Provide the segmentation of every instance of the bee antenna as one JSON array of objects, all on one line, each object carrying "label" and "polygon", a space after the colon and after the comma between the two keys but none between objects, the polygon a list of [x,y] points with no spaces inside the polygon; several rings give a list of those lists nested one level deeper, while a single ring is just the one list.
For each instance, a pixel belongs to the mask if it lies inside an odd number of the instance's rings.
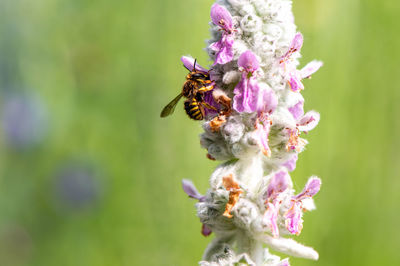
[{"label": "bee antenna", "polygon": [[193,71],[197,70],[196,69],[196,65],[197,59],[195,59],[194,64]]}]

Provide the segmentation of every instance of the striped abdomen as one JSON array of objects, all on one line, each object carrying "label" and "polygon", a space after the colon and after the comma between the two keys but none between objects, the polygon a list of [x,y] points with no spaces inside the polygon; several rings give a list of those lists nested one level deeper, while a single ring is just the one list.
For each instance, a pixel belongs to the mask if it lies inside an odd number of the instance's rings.
[{"label": "striped abdomen", "polygon": [[203,108],[195,98],[191,98],[193,99],[186,100],[184,103],[184,108],[189,117],[195,120],[203,120],[204,116],[204,110]]}]

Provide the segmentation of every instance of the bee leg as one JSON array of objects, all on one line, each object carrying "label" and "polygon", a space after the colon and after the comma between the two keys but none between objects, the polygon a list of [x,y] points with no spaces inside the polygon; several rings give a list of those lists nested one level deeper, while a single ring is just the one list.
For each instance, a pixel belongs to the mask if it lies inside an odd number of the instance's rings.
[{"label": "bee leg", "polygon": [[202,105],[207,108],[210,109],[217,111],[218,110],[214,107],[205,102],[201,102],[201,106]]},{"label": "bee leg", "polygon": [[204,86],[198,89],[198,92],[203,93],[209,91],[211,91],[214,87],[214,85],[210,85],[208,86]]},{"label": "bee leg", "polygon": [[205,115],[205,111],[203,106],[201,104],[197,105],[199,106],[199,110],[200,110],[202,115],[202,119],[204,119]]}]

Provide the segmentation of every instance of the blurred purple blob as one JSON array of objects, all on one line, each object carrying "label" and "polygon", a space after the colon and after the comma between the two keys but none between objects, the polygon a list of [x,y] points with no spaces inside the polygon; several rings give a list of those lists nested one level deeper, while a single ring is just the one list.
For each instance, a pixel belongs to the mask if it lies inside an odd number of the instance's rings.
[{"label": "blurred purple blob", "polygon": [[31,147],[41,142],[44,138],[47,128],[47,114],[43,105],[36,97],[21,94],[19,95],[6,96],[4,99],[1,110],[1,122],[5,140],[8,146],[17,149],[22,149]]},{"label": "blurred purple blob", "polygon": [[92,206],[97,203],[101,195],[99,172],[95,168],[95,167],[89,164],[79,164],[75,163],[63,167],[56,176],[55,185],[55,192],[59,203],[64,207],[72,209],[81,209]]}]

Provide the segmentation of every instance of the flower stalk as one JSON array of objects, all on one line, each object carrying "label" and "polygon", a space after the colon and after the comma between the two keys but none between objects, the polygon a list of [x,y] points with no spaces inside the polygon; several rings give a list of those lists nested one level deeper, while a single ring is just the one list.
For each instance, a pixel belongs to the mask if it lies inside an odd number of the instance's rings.
[{"label": "flower stalk", "polygon": [[311,177],[302,191],[296,195],[293,186],[292,178],[289,173],[295,169],[298,154],[303,151],[307,143],[301,136],[315,128],[321,116],[315,111],[304,112],[304,99],[300,93],[305,88],[303,81],[316,72],[323,64],[319,61],[312,61],[298,71],[300,52],[303,42],[303,35],[297,32],[293,17],[291,0],[218,0],[211,8],[211,38],[206,49],[213,63],[209,70],[197,64],[192,57],[181,57],[185,67],[209,74],[214,89],[204,95],[206,109],[203,125],[204,131],[200,137],[202,147],[206,149],[208,159],[224,161],[216,169],[210,177],[210,188],[204,196],[199,193],[192,182],[187,180],[183,180],[183,188],[189,197],[197,200],[196,209],[202,225],[202,233],[206,236],[214,234],[214,238],[205,251],[201,265],[235,265],[240,262],[249,265],[289,265],[289,259],[281,259],[269,252],[277,251],[292,256],[316,260],[319,256],[316,251],[293,240],[291,236],[299,235],[303,227],[303,213],[314,209],[313,196],[320,190],[321,182],[318,177]]}]

